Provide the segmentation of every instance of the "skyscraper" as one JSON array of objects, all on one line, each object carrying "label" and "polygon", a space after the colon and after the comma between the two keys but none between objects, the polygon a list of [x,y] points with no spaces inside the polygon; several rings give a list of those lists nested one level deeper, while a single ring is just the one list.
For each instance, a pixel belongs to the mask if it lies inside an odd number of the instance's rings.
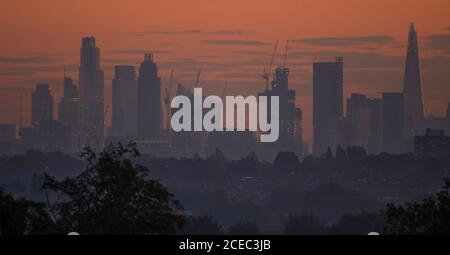
[{"label": "skyscraper", "polygon": [[48,84],[38,84],[35,91],[32,94],[32,119],[33,121],[31,127],[21,128],[21,134],[23,149],[27,150],[32,149],[46,151],[66,151],[70,148],[71,140],[71,136],[70,127],[61,123],[60,121],[53,119],[53,98]]},{"label": "skyscraper", "polygon": [[405,115],[405,126],[406,136],[410,141],[411,146],[413,142],[412,138],[416,135],[423,135],[423,123],[424,115],[422,91],[419,62],[418,43],[417,33],[415,30],[413,22],[410,25],[409,31],[405,71],[403,92],[404,102],[403,100]]},{"label": "skyscraper", "polygon": [[75,147],[72,149],[77,149],[79,142],[80,136],[79,138],[80,126],[80,104],[79,93],[77,88],[72,79],[68,77],[64,77],[64,95],[61,99],[59,106],[59,120],[62,124],[70,127],[72,139],[71,140],[71,145]]},{"label": "skyscraper", "polygon": [[383,125],[382,104],[382,100],[378,98],[370,98],[368,101],[368,105],[370,113],[370,132],[368,148],[368,152],[372,154],[379,154],[382,150],[382,129]]},{"label": "skyscraper", "polygon": [[81,146],[90,146],[95,149],[100,149],[103,147],[104,131],[104,76],[103,71],[100,67],[100,49],[96,46],[94,37],[86,37],[82,39],[82,46],[80,50],[79,80],[80,86],[81,114]]},{"label": "skyscraper", "polygon": [[362,147],[372,154],[377,154],[381,152],[382,140],[382,103],[381,99],[373,98],[369,98],[364,95],[357,93],[353,93],[347,101],[347,133],[348,145]]},{"label": "skyscraper", "polygon": [[342,57],[338,57],[335,62],[313,63],[313,117],[314,139],[314,145],[313,150],[314,154],[318,155],[326,151],[328,147],[335,148],[339,142],[340,138],[339,130],[340,122],[343,116],[343,62]]},{"label": "skyscraper", "polygon": [[371,118],[368,98],[364,95],[357,93],[353,93],[347,101],[347,118],[349,130],[349,145],[354,146],[362,147],[367,150],[369,146],[370,129],[371,123]]},{"label": "skyscraper", "polygon": [[161,83],[156,64],[153,60],[153,54],[147,53],[144,58],[144,60],[140,65],[138,81],[138,135],[141,140],[156,140],[160,138],[162,127],[161,99],[160,90]]},{"label": "skyscraper", "polygon": [[129,140],[134,140],[137,136],[137,89],[135,67],[133,66],[115,66],[115,75],[112,82],[112,116],[111,137]]},{"label": "skyscraper", "polygon": [[383,131],[383,152],[386,152],[394,154],[398,154],[404,152],[404,124],[403,120],[404,118],[403,97],[403,93],[383,93],[382,97]]},{"label": "skyscraper", "polygon": [[[271,160],[281,151],[290,151],[294,152],[300,156],[303,154],[303,144],[301,120],[302,120],[302,113],[300,108],[296,107],[295,102],[296,95],[295,90],[289,88],[289,67],[281,66],[275,69],[274,79],[271,84],[271,90],[267,90],[262,93],[259,93],[259,96],[266,96],[269,98],[276,95],[279,99],[279,126],[280,130],[279,137],[277,141],[268,145],[260,144],[260,147],[265,149],[266,156]],[[271,103],[269,99],[268,104],[268,111],[271,112]]]},{"label": "skyscraper", "polygon": [[53,98],[50,88],[48,84],[37,84],[34,92],[32,92],[32,124],[35,125],[53,119]]}]

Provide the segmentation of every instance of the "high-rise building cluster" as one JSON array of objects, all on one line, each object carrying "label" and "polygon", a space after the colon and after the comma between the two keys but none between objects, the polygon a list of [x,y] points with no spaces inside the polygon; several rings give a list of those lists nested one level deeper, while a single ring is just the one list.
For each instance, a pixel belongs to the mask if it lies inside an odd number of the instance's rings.
[{"label": "high-rise building cluster", "polygon": [[[404,78],[403,91],[395,92],[383,92],[381,98],[371,98],[359,93],[353,93],[347,100],[347,109],[345,117],[343,113],[343,93],[344,77],[343,59],[339,57],[335,62],[313,64],[313,105],[314,154],[320,155],[330,150],[336,149],[337,145],[344,146],[355,146],[364,148],[368,153],[377,154],[383,152],[394,154],[410,152],[424,147],[424,145],[416,145],[427,139],[421,137],[431,137],[429,132],[424,136],[425,127],[450,131],[450,108],[448,108],[446,117],[442,118],[431,117],[425,118],[419,63],[418,39],[414,24],[411,24],[409,30]],[[439,133],[442,137],[444,133]]]},{"label": "high-rise building cluster", "polygon": [[[58,105],[58,117],[53,116],[54,100],[49,84],[37,84],[31,96],[31,126],[17,129],[15,125],[7,124],[0,125],[0,154],[12,154],[29,150],[76,152],[86,145],[98,151],[111,143],[135,141],[141,150],[157,155],[176,156],[208,155],[219,149],[226,155],[232,157],[242,157],[253,151],[263,158],[272,160],[279,151],[290,151],[302,156],[308,153],[303,139],[302,122],[302,110],[296,106],[296,91],[289,88],[289,69],[285,63],[274,70],[273,74],[265,72],[262,78],[266,79],[266,89],[258,94],[262,96],[279,96],[279,139],[273,143],[259,143],[259,132],[172,132],[168,121],[173,112],[170,108],[170,85],[166,89],[165,101],[161,100],[162,93],[160,77],[153,53],[146,53],[142,62],[138,68],[131,65],[115,65],[112,86],[111,127],[105,128],[105,117],[109,112],[109,106],[105,107],[104,90],[104,74],[101,64],[100,50],[93,37],[86,37],[81,40],[78,87],[70,77],[63,78],[64,93]],[[450,102],[446,117],[425,117],[419,62],[418,37],[413,24],[410,24],[404,78],[403,91],[382,93],[380,98],[372,98],[360,93],[352,93],[348,99],[344,100],[344,57],[338,57],[332,62],[313,63],[313,139],[312,154],[319,155],[339,147],[360,147],[372,154],[384,152],[396,154],[415,151],[419,154],[429,153],[442,155],[435,151],[429,152],[428,147],[445,140],[440,138],[445,135],[435,129],[450,132]],[[193,98],[193,92],[179,83],[175,94]],[[195,86],[199,86],[200,71]],[[270,112],[271,105],[269,99],[268,106]]]}]

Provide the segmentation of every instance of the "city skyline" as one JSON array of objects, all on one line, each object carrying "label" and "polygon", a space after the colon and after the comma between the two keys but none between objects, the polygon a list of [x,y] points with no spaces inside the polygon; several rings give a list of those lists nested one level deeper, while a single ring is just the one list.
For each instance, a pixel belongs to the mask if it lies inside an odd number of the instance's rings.
[{"label": "city skyline", "polygon": [[[32,45],[25,39],[36,32],[27,30],[30,21],[16,17],[15,13],[2,17],[8,25],[8,17],[15,21],[15,32],[2,42],[0,84],[5,89],[1,99],[0,123],[18,123],[18,100],[10,101],[22,93],[23,123],[28,124],[31,116],[29,109],[30,101],[28,97],[36,83],[48,83],[52,89],[55,102],[59,102],[62,92],[63,71],[78,84],[77,59],[80,38],[86,35],[95,36],[102,51],[102,67],[105,71],[105,101],[105,105],[111,105],[111,82],[114,74],[113,66],[123,64],[132,65],[137,68],[145,51],[149,50],[154,52],[163,87],[167,84],[170,69],[174,69],[175,81],[192,88],[197,70],[202,69],[201,85],[208,94],[221,94],[224,84],[228,84],[227,94],[255,94],[264,89],[264,80],[260,78],[263,68],[269,64],[273,40],[291,39],[291,44],[286,62],[290,70],[290,87],[297,92],[296,105],[302,109],[304,136],[308,143],[312,144],[312,62],[331,61],[338,55],[344,57],[344,104],[352,92],[381,98],[381,92],[393,92],[402,90],[408,23],[414,20],[419,36],[420,53],[425,109],[427,114],[444,115],[450,91],[444,89],[450,79],[445,73],[449,66],[448,47],[445,43],[449,36],[448,27],[450,23],[446,15],[437,15],[431,24],[426,19],[446,9],[435,4],[417,2],[407,7],[417,11],[405,15],[400,2],[393,4],[382,2],[374,8],[390,10],[385,15],[392,18],[392,23],[386,31],[386,22],[370,13],[365,19],[358,11],[361,6],[356,5],[352,19],[362,19],[361,24],[345,25],[343,21],[330,23],[337,20],[335,14],[319,18],[308,16],[301,18],[293,18],[293,10],[279,10],[293,21],[281,29],[281,20],[263,20],[260,25],[253,24],[262,17],[253,15],[250,21],[236,21],[226,24],[213,17],[210,25],[197,22],[178,23],[174,21],[167,23],[165,18],[147,18],[152,22],[138,21],[125,14],[123,25],[111,20],[111,15],[101,8],[96,11],[106,14],[105,23],[89,25],[82,21],[68,34],[58,26],[73,25],[78,21],[58,20],[60,25],[52,24],[55,20],[48,12],[41,22],[55,28],[54,33],[38,28],[43,36],[36,36]],[[54,11],[67,11],[68,18],[75,14],[77,3],[69,6],[55,6]],[[302,14],[309,8],[316,10],[322,6],[311,3],[302,3],[297,10]],[[222,6],[224,13],[232,13],[232,7],[238,4],[232,1]],[[253,13],[248,3],[240,5],[243,15]],[[126,10],[135,10],[145,4],[138,2],[129,5]],[[266,12],[273,3],[266,0],[260,8]],[[283,51],[279,50],[275,60],[276,66],[280,65]],[[20,10],[28,13],[35,3],[31,3]],[[189,16],[202,11],[181,5],[192,11]],[[165,10],[164,4],[155,4],[154,8]],[[323,11],[331,9],[333,4],[329,3]],[[273,24],[266,29],[260,27],[268,23]],[[49,7],[44,1],[40,8]],[[10,113],[3,110],[8,104]],[[93,13],[88,12],[87,17],[92,18]],[[291,1],[286,1],[287,6],[293,5]],[[210,13],[219,13],[217,9]],[[396,14],[399,18],[393,22]],[[347,13],[344,9],[341,16]]]}]

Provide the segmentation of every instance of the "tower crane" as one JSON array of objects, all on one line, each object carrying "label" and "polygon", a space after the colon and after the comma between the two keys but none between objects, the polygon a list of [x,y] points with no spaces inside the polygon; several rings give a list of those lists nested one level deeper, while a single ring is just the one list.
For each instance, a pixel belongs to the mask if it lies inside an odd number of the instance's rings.
[{"label": "tower crane", "polygon": [[289,40],[286,41],[286,46],[284,55],[283,60],[283,66],[281,67],[285,68],[286,67],[286,63],[287,55],[289,44]]},{"label": "tower crane", "polygon": [[277,48],[278,44],[278,41],[276,41],[274,47],[270,63],[269,64],[268,70],[266,71],[265,67],[262,76],[265,80],[266,92],[269,88],[269,80],[273,63]]},{"label": "tower crane", "polygon": [[198,87],[201,73],[201,69],[199,70],[198,70],[196,78],[195,87]]}]

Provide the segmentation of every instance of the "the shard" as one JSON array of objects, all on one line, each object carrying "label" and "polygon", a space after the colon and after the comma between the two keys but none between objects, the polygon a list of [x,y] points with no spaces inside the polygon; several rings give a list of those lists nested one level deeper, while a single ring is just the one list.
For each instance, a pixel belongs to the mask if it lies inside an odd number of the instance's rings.
[{"label": "the shard", "polygon": [[405,71],[403,92],[404,100],[404,106],[406,137],[411,137],[417,135],[422,135],[423,131],[424,108],[423,103],[422,89],[420,73],[419,61],[418,46],[417,33],[412,22],[409,29],[407,53]]}]

